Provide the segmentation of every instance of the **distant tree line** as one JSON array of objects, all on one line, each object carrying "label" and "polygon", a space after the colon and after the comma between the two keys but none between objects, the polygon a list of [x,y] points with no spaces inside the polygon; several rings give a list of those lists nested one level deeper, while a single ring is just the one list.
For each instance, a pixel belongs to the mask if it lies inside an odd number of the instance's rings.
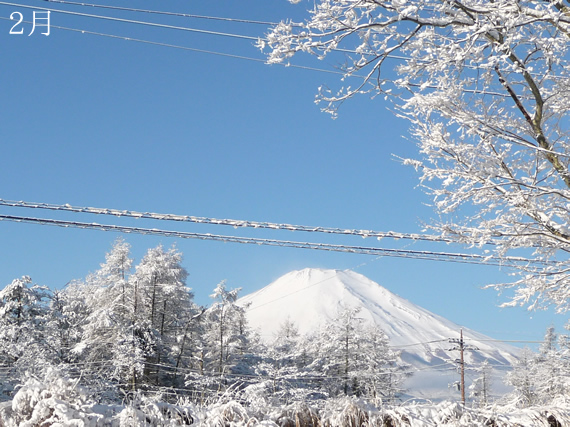
[{"label": "distant tree line", "polygon": [[196,402],[211,402],[229,391],[238,391],[283,403],[304,400],[316,400],[345,395],[393,402],[400,395],[405,370],[397,352],[390,349],[386,335],[379,328],[360,324],[356,309],[348,307],[339,311],[337,318],[309,337],[300,335],[293,320],[286,321],[270,342],[264,341],[247,325],[244,307],[238,304],[239,289],[228,290],[224,281],[213,290],[211,307],[201,307],[194,303],[192,293],[185,283],[189,273],[181,266],[182,254],[174,248],[166,249],[160,246],[149,250],[138,265],[134,266],[129,244],[119,238],[114,244],[98,270],[82,280],[72,281],[59,291],[33,284],[29,277],[16,278],[0,292],[0,389],[2,400],[9,400],[19,385],[31,378],[43,378],[55,369],[63,377],[77,380],[78,384],[89,389],[94,400],[101,402],[121,402],[138,393],[160,393],[164,398],[184,396]]}]

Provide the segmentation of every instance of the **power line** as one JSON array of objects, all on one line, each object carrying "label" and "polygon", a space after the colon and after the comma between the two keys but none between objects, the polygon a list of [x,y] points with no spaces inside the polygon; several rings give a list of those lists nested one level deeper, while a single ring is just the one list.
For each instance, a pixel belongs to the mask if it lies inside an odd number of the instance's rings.
[{"label": "power line", "polygon": [[[299,69],[343,76],[347,77],[345,72],[328,69],[292,64],[289,62],[281,62],[268,64],[265,59],[256,58],[245,56],[189,47],[167,43],[153,41],[92,31],[84,30],[50,24],[50,28],[53,28],[67,31],[118,39],[140,43],[189,51],[209,54],[237,59],[252,61],[272,66],[276,65],[291,68]],[[463,88],[461,92],[476,94],[487,95],[499,97],[510,98],[510,95],[491,91]],[[402,57],[391,55],[385,56],[390,59],[399,59],[406,60],[411,58]],[[347,76],[355,78],[366,78],[354,73]],[[436,86],[422,86],[429,89],[440,89]],[[423,85],[409,83],[410,87],[419,87]],[[538,147],[533,147],[538,151],[543,150]],[[10,18],[0,17],[0,19],[7,20]],[[33,22],[27,21],[21,22],[30,24]],[[559,155],[565,155],[561,153],[556,153]]]},{"label": "power line", "polygon": [[[141,39],[124,36],[79,29],[50,24],[50,28],[79,33],[129,41],[139,43],[188,51],[208,54],[236,59],[246,60],[266,64],[264,59],[245,56],[203,49],[195,48],[173,44]],[[319,72],[323,73],[340,75],[344,76],[343,72],[307,66],[285,63],[280,63],[278,64],[270,64],[289,68],[293,68]],[[12,19],[0,16],[1,20],[10,20]],[[22,23],[32,24],[32,21],[22,21]]]},{"label": "power line", "polygon": [[93,229],[103,231],[111,231],[125,233],[133,233],[190,239],[209,240],[225,242],[306,249],[359,254],[376,255],[416,259],[498,266],[508,266],[515,267],[521,263],[527,264],[531,263],[549,265],[556,263],[543,260],[535,260],[519,257],[509,257],[499,258],[474,254],[465,254],[425,251],[356,246],[338,245],[321,243],[301,242],[271,239],[266,239],[195,233],[157,229],[152,229],[93,223],[88,223],[39,218],[4,215],[0,215],[0,220],[56,226],[67,228]]},{"label": "power line", "polygon": [[190,14],[178,12],[168,12],[164,11],[140,9],[106,5],[85,3],[83,2],[77,2],[61,0],[41,0],[47,2],[61,4],[88,7],[134,12],[171,16],[219,21],[251,24],[270,25],[279,25],[275,22],[251,20],[247,19],[243,19],[222,17]]},{"label": "power line", "polygon": [[6,200],[0,198],[0,206],[16,207],[60,211],[65,211],[119,217],[129,217],[139,219],[149,219],[163,221],[189,222],[201,224],[230,226],[236,228],[246,228],[280,230],[358,236],[365,238],[372,237],[379,240],[383,238],[406,239],[417,241],[425,241],[451,243],[457,243],[457,240],[443,237],[421,234],[403,233],[390,231],[384,232],[369,230],[335,228],[331,227],[313,226],[243,220],[229,219],[222,219],[196,216],[133,211],[104,208],[72,206],[68,204],[56,204]]},{"label": "power line", "polygon": [[[491,339],[477,339],[476,341],[481,342],[492,342],[513,343],[525,343],[538,344],[542,344],[546,341],[542,340],[511,340]],[[467,342],[470,339],[466,339]],[[475,341],[475,340],[473,338],[472,340]]]},{"label": "power line", "polygon": [[[219,377],[234,378],[259,379],[268,379],[282,381],[302,380],[309,381],[320,381],[328,379],[343,379],[347,377],[341,375],[322,374],[318,375],[313,374],[305,375],[299,373],[295,375],[286,375],[278,374],[274,375],[260,374],[250,374],[226,372],[221,373],[212,370],[211,368],[202,370],[195,368],[184,366],[177,367],[172,365],[161,364],[140,360],[140,363],[146,366],[161,368],[165,370],[175,370],[181,373],[194,373],[204,377],[213,378]],[[76,368],[83,368],[95,365],[101,365],[101,367],[111,369],[131,366],[132,361],[122,363],[117,360],[113,360],[111,365],[109,358],[103,360],[90,362],[86,361],[71,362],[62,364],[63,367]],[[397,372],[399,373],[412,373],[424,371],[430,371],[441,372],[455,370],[450,362],[421,368],[412,367],[408,367]],[[370,377],[370,374],[360,374],[362,378]],[[13,369],[10,367],[5,367],[6,371]],[[153,387],[150,383],[144,385]],[[181,391],[187,389],[177,389]],[[385,370],[383,373],[389,372]]]},{"label": "power line", "polygon": [[72,15],[76,16],[92,18],[113,21],[117,22],[134,24],[161,28],[206,34],[249,40],[254,41],[258,41],[259,37],[228,33],[223,32],[176,26],[151,22],[134,20],[101,15],[97,15],[49,8],[24,5],[0,1],[0,5],[12,6],[20,8],[39,10]]},{"label": "power line", "polygon": [[[0,2],[0,5],[8,5],[33,9],[38,9],[53,12],[122,22],[154,26],[169,29],[181,30],[201,33],[209,35],[215,35],[255,41],[264,40],[262,37],[258,37],[191,28],[174,26],[150,22],[130,20],[107,16],[87,14],[62,10],[28,6],[4,2]],[[132,41],[160,46],[180,49],[260,62],[267,64],[266,60],[187,47],[182,46],[102,33],[59,26],[51,25],[49,27],[65,30]],[[196,15],[182,14],[149,10],[115,7],[109,6],[108,8],[152,13],[169,14],[199,18],[242,22],[246,23],[276,25],[272,22],[268,22]],[[281,62],[268,64],[271,65],[277,64],[288,67],[341,75],[345,77],[368,78],[357,74],[324,69]],[[461,92],[509,98],[511,95],[485,90],[461,88]],[[385,58],[408,61],[410,57],[399,55],[387,54]],[[43,0],[43,1],[99,7],[100,5],[87,4],[52,0]],[[346,53],[360,53],[354,50],[339,48],[335,48],[331,51]],[[436,86],[427,86],[409,83],[409,86],[423,87],[430,89],[441,89]],[[477,69],[479,67],[465,65],[466,68]],[[374,55],[374,52],[367,52],[368,55]],[[533,147],[540,151],[540,147]],[[558,76],[549,76],[553,78]],[[8,19],[0,17],[0,19]]]},{"label": "power line", "polygon": [[[263,37],[254,37],[245,35],[228,33],[162,24],[151,22],[124,19],[108,16],[88,14],[57,9],[44,8],[5,2],[0,2],[0,5],[4,5],[43,10],[58,13],[129,23],[160,27],[163,28],[195,32],[213,35],[223,36],[256,41],[265,40]],[[73,2],[62,0],[42,0],[49,2],[74,5],[97,7],[127,11],[179,16],[216,20],[221,20],[231,22],[237,22],[253,24],[276,25],[276,22],[250,20],[246,19],[228,18],[200,15],[196,15],[173,12],[168,12],[112,6],[101,5]],[[504,97],[509,98],[507,94],[474,89],[462,89],[463,92]],[[387,54],[382,56],[386,58],[408,61],[413,58],[402,55]],[[330,49],[336,52],[358,54],[364,54],[353,49],[338,48]],[[481,67],[474,65],[464,64],[464,67],[470,69],[477,70]],[[379,55],[375,51],[363,52],[368,55]],[[563,77],[557,76],[549,76],[550,78],[563,79]],[[350,76],[364,78],[364,76],[360,76],[351,73]],[[434,87],[428,86],[425,88],[440,89],[439,87]],[[346,72],[333,72],[339,74],[346,75]],[[298,24],[290,23],[294,26],[301,26]],[[283,66],[293,66],[288,63]],[[331,71],[314,69],[325,72]],[[411,86],[419,86],[412,83]],[[58,28],[66,29],[63,26]],[[59,27],[51,26],[55,28]]]},{"label": "power line", "polygon": [[[464,336],[464,341],[467,345],[470,342],[484,342],[499,343],[540,344],[544,344],[546,340],[523,340],[501,339],[493,339],[491,338],[487,339],[465,338]],[[429,344],[445,343],[449,343],[451,338],[443,338],[434,340],[417,342],[406,344],[400,344],[388,345],[389,348],[397,350],[417,346],[425,346]],[[95,330],[105,332],[103,333],[117,331],[120,327],[112,326],[105,327],[96,327]],[[98,345],[105,344],[117,344],[117,339],[104,340],[100,339],[96,341]],[[168,333],[172,333],[185,329],[184,325],[177,327],[171,327],[167,328]],[[70,349],[75,347],[77,344],[72,344],[68,345],[59,345],[58,348]],[[273,336],[266,334],[259,334],[259,336],[264,337]],[[96,362],[88,362],[92,364]]]}]

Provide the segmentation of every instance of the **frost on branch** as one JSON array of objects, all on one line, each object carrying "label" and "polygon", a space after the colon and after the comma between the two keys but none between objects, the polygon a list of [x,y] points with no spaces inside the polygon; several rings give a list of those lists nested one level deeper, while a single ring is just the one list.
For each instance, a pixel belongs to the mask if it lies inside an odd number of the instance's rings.
[{"label": "frost on branch", "polygon": [[333,116],[341,104],[357,94],[384,95],[394,103],[398,116],[409,121],[411,134],[418,144],[418,158],[404,161],[419,170],[422,187],[433,196],[435,209],[444,222],[431,225],[433,229],[464,244],[476,247],[488,246],[501,257],[524,249],[542,263],[521,268],[520,279],[508,284],[496,284],[499,289],[510,286],[516,288],[511,302],[536,308],[552,304],[562,311],[569,309],[570,288],[566,273],[569,266],[565,254],[570,248],[570,170],[570,148],[568,112],[570,108],[570,65],[567,60],[570,40],[570,12],[559,2],[500,0],[427,1],[321,0],[316,2],[303,24],[281,23],[267,35],[264,45],[269,63],[288,61],[300,51],[343,64],[344,76],[340,88],[319,91],[318,99]]}]

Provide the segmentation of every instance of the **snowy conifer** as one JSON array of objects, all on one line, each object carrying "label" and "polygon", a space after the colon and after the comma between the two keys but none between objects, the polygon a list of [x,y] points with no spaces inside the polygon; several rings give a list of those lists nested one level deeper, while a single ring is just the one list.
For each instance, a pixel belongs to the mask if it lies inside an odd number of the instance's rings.
[{"label": "snowy conifer", "polygon": [[202,375],[189,377],[188,382],[201,383],[201,387],[212,389],[223,390],[231,383],[240,381],[240,375],[245,375],[241,380],[245,381],[250,375],[254,375],[253,365],[259,363],[259,357],[250,353],[251,335],[245,316],[245,309],[236,303],[240,289],[227,290],[225,281],[221,281],[210,296],[213,300],[212,306],[205,311],[204,318],[204,332],[200,364]]},{"label": "snowy conifer", "polygon": [[505,379],[506,383],[514,388],[512,395],[512,400],[518,407],[528,407],[538,403],[537,390],[537,372],[536,359],[534,353],[528,348],[524,348],[519,358],[512,371],[508,373]]},{"label": "snowy conifer", "polygon": [[135,272],[130,281],[136,289],[135,318],[137,333],[145,355],[145,366],[144,371],[145,381],[156,385],[165,384],[172,380],[172,372],[170,368],[163,372],[164,365],[171,366],[175,363],[176,353],[173,347],[177,345],[177,339],[180,329],[187,325],[188,319],[192,317],[193,296],[186,284],[187,272],[181,264],[182,254],[174,248],[165,250],[160,246],[150,249],[137,266]]},{"label": "snowy conifer", "polygon": [[266,346],[262,355],[264,361],[259,365],[260,372],[264,377],[268,378],[269,383],[268,387],[275,400],[285,404],[297,401],[304,401],[307,395],[312,391],[310,387],[310,381],[304,381],[304,377],[305,373],[303,369],[307,364],[307,350],[303,338],[299,333],[296,324],[289,318],[280,324],[278,331],[276,332],[273,340]]},{"label": "snowy conifer", "polygon": [[77,354],[73,351],[83,338],[83,330],[86,324],[89,313],[89,309],[86,302],[86,295],[82,282],[71,281],[63,290],[54,290],[50,299],[48,312],[46,318],[45,331],[46,341],[53,355],[53,364],[58,366],[61,370],[67,365],[68,369],[76,362],[81,361]]},{"label": "snowy conifer", "polygon": [[492,366],[486,359],[480,366],[475,369],[477,376],[469,387],[469,396],[473,401],[475,406],[481,408],[487,407],[491,402],[492,376]]},{"label": "snowy conifer", "polygon": [[44,335],[49,294],[47,288],[32,284],[31,278],[25,275],[21,278],[15,279],[0,292],[0,365],[3,369],[0,372],[6,375],[2,382],[2,387],[10,390],[12,384],[18,381],[23,372],[27,370],[42,372],[48,367],[51,362],[50,349],[45,341],[47,337]]},{"label": "snowy conifer", "polygon": [[547,404],[557,398],[566,395],[570,390],[570,382],[568,381],[566,373],[569,367],[567,361],[563,356],[558,346],[558,337],[553,326],[548,327],[542,344],[536,357],[537,384],[536,389],[537,397],[542,404]]},{"label": "snowy conifer", "polygon": [[385,333],[375,325],[367,325],[358,315],[360,308],[340,307],[337,316],[322,329],[316,342],[316,358],[307,369],[314,369],[323,376],[322,384],[325,392],[332,396],[343,395],[353,395],[371,398],[379,402],[383,400],[391,402],[402,392],[401,386],[404,378],[402,365],[398,358],[398,354],[391,350]]},{"label": "snowy conifer", "polygon": [[138,298],[129,279],[132,260],[129,256],[130,246],[120,238],[114,243],[110,252],[106,254],[105,261],[96,272],[88,276],[84,282],[75,284],[74,288],[79,289],[83,294],[88,314],[83,326],[81,341],[75,347],[74,351],[86,365],[84,372],[92,387],[97,388],[95,384],[99,384],[99,388],[103,390],[112,388],[109,382],[124,390],[133,383],[136,372],[140,368],[141,358],[140,351],[134,331],[135,316],[133,299]]}]

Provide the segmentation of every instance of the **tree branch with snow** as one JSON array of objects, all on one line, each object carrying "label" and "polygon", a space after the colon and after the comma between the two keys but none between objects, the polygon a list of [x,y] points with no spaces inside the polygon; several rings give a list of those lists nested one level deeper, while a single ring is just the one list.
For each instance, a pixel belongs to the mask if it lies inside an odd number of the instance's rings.
[{"label": "tree branch with snow", "polygon": [[570,153],[568,114],[570,107],[570,67],[567,59],[570,36],[570,12],[558,2],[499,0],[430,1],[376,0],[318,0],[303,23],[283,22],[272,29],[259,47],[267,52],[268,63],[286,62],[301,52],[342,61],[344,75],[337,90],[321,89],[316,99],[326,112],[336,115],[340,104],[359,94],[380,95],[394,103],[396,115],[409,121],[411,134],[418,146],[418,158],[404,160],[418,170],[422,187],[432,196],[436,213],[443,219],[429,225],[442,236],[454,237],[457,242],[477,247],[488,245],[501,257],[518,250],[530,250],[537,260],[556,261],[548,267],[529,266],[519,269],[520,279],[495,285],[498,289],[515,288],[509,304],[538,308],[554,304],[560,312],[568,310],[570,294],[567,253],[570,248],[570,172],[568,168]]}]

